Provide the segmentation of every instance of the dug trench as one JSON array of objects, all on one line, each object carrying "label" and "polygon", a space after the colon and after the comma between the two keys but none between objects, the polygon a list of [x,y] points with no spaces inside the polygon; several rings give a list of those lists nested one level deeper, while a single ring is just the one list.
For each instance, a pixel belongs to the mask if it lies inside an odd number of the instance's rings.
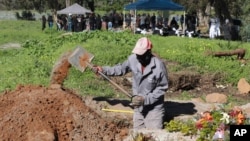
[{"label": "dug trench", "polygon": [[[49,87],[33,85],[18,85],[15,90],[3,92],[0,96],[0,140],[7,141],[32,141],[36,140],[49,141],[78,141],[82,140],[87,141],[119,141],[123,140],[129,136],[132,125],[132,114],[128,114],[108,113],[101,110],[105,106],[106,102],[112,105],[116,105],[117,109],[125,107],[131,111],[131,107],[127,107],[129,101],[125,101],[116,99],[109,99],[94,97],[82,97],[72,90],[63,87],[63,83],[71,66],[67,59],[71,52],[64,54],[54,66],[51,75],[51,81]],[[169,99],[181,95],[182,90],[189,90],[199,98],[204,93],[210,93],[216,91],[228,93],[228,92],[236,91],[230,87],[222,89],[215,88],[215,82],[221,77],[218,75],[212,75],[202,76],[192,71],[186,72],[170,73],[169,78],[170,89],[166,94],[166,98]],[[182,115],[193,115],[198,112],[201,112],[208,109],[210,105],[202,104],[198,104],[199,108],[194,102],[189,102],[179,103],[181,102],[168,101],[166,102],[167,112],[166,121]],[[126,75],[128,76],[111,78],[126,89],[131,89],[131,83],[128,81],[131,74]],[[164,62],[171,68],[171,65],[177,65],[173,62]]]}]

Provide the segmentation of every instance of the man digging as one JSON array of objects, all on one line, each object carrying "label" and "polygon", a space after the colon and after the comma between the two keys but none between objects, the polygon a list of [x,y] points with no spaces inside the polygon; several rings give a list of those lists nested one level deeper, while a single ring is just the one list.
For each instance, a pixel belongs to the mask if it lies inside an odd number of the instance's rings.
[{"label": "man digging", "polygon": [[164,63],[160,59],[153,55],[151,51],[152,47],[151,41],[145,37],[141,37],[137,42],[133,50],[131,55],[123,63],[112,66],[94,66],[93,68],[96,72],[100,72],[106,75],[111,76],[119,76],[124,75],[127,73],[132,72],[133,76],[132,81],[132,87],[133,95],[131,99],[131,105],[134,107],[133,124],[134,129],[144,129],[142,128],[151,129],[163,129],[163,120],[165,112],[164,107],[164,95],[168,88],[168,76],[166,67]]}]

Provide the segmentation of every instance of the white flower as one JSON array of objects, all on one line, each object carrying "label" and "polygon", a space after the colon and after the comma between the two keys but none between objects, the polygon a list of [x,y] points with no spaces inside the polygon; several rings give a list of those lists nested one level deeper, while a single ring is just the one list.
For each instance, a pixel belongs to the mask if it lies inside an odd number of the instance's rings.
[{"label": "white flower", "polygon": [[224,132],[220,131],[216,131],[213,137],[213,140],[217,140],[222,139],[224,140]]},{"label": "white flower", "polygon": [[229,119],[230,117],[227,113],[223,112],[221,113],[223,116],[220,120],[227,124],[229,124]]}]

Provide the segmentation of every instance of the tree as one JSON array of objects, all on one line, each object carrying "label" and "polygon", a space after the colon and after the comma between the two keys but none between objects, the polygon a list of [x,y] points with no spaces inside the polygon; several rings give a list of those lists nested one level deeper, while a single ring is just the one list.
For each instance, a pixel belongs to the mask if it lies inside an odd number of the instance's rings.
[{"label": "tree", "polygon": [[70,6],[71,0],[65,0],[66,7]]},{"label": "tree", "polygon": [[90,10],[94,12],[95,11],[94,0],[87,0],[88,6],[90,9]]},{"label": "tree", "polygon": [[7,10],[11,10],[15,8],[14,5],[15,7],[14,2],[14,0],[1,0],[0,3],[2,5],[5,7],[6,7]]},{"label": "tree", "polygon": [[249,43],[250,37],[250,4],[248,0],[241,0],[242,5],[241,10],[242,8],[242,15],[240,17],[242,20],[242,24],[243,22],[241,29],[240,34],[242,38],[243,41],[248,41]]}]

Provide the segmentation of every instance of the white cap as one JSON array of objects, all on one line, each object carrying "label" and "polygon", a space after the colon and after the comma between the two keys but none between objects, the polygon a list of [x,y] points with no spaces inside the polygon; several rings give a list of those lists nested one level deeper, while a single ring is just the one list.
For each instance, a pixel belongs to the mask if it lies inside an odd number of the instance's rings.
[{"label": "white cap", "polygon": [[152,44],[150,40],[148,38],[144,37],[143,37],[139,39],[136,44],[133,50],[132,49],[132,53],[139,55],[143,55],[146,51],[152,48]]}]

